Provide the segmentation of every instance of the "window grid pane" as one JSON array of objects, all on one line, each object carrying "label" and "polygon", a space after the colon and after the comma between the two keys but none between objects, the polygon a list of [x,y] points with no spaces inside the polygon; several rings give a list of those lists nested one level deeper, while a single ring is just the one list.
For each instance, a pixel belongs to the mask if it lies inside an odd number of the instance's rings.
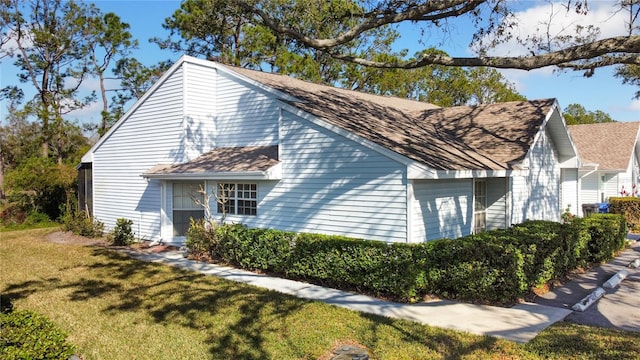
[{"label": "window grid pane", "polygon": [[[219,198],[227,200],[224,209],[227,214],[248,215],[257,216],[257,184],[233,183],[223,183],[219,185]],[[217,209],[218,213],[223,213],[223,204],[218,203]]]}]

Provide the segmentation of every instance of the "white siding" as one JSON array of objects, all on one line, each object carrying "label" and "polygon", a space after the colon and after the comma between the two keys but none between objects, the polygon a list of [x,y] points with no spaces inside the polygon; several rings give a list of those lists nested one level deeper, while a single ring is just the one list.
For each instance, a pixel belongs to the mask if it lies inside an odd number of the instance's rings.
[{"label": "white siding", "polygon": [[216,130],[215,125],[217,100],[215,95],[217,74],[216,69],[200,65],[189,63],[184,63],[184,71],[185,75],[184,88],[184,135],[182,140],[186,151],[187,158],[191,160],[203,153],[210,151],[217,146]]},{"label": "white siding", "polygon": [[258,216],[228,216],[228,221],[238,221],[253,227],[266,227],[292,231],[334,234],[367,239],[394,242],[405,242],[407,237],[406,194],[406,172],[404,166],[369,149],[288,112],[283,112],[281,123],[281,159],[283,166],[283,179],[278,181],[260,181],[258,189]]},{"label": "white siding", "polygon": [[632,192],[631,181],[631,176],[630,172],[626,173],[607,173],[601,174],[601,178],[603,178],[603,184],[602,189],[603,193],[597,202],[603,202],[607,201],[609,197],[619,196],[623,185],[625,190],[631,193]]},{"label": "white siding", "polygon": [[117,218],[127,218],[134,222],[133,229],[139,237],[146,239],[158,239],[160,235],[160,225],[161,189],[159,181],[147,181],[138,175],[159,163],[172,163],[184,161],[184,147],[182,143],[183,128],[182,124],[183,114],[182,69],[178,70],[156,89],[120,126],[101,146],[94,151],[94,213],[96,218],[104,222],[107,230],[112,229]]},{"label": "white siding", "polygon": [[529,176],[514,177],[512,183],[512,223],[518,223],[527,220],[539,220],[560,221],[560,170],[555,149],[551,140],[546,131],[542,131],[528,154],[529,164]]},{"label": "white siding", "polygon": [[581,205],[579,204],[578,195],[578,169],[562,169],[561,173],[562,179],[561,209],[563,213],[568,207],[571,213],[575,215],[579,214]]},{"label": "white siding", "polygon": [[491,230],[505,228],[507,225],[506,217],[507,209],[507,179],[503,178],[489,178],[487,181],[487,199],[486,222],[486,229]]},{"label": "white siding", "polygon": [[588,204],[600,202],[600,174],[597,172],[592,172],[588,173],[580,173],[580,193],[579,210],[578,215],[583,217],[582,206],[584,204]]},{"label": "white siding", "polygon": [[413,241],[416,242],[432,240],[442,238],[456,238],[470,234],[473,226],[472,218],[473,214],[473,180],[467,179],[463,180],[414,180],[414,199],[412,207],[413,215],[412,221]]},{"label": "white siding", "polygon": [[218,147],[255,146],[265,146],[278,144],[278,128],[279,108],[277,102],[266,95],[251,88],[226,74],[222,74],[217,79],[216,89],[217,107],[217,113],[214,120],[217,133],[216,142]]},{"label": "white siding", "polygon": [[508,219],[511,224],[521,223],[527,219],[527,209],[525,205],[529,196],[529,192],[530,190],[525,176],[515,176],[510,179],[511,187],[511,203],[510,219]]}]

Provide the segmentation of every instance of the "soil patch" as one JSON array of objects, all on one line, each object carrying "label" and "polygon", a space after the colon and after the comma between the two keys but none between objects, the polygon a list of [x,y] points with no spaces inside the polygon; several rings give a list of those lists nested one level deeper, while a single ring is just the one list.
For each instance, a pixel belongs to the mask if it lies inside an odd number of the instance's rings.
[{"label": "soil patch", "polygon": [[53,232],[46,235],[46,240],[52,242],[59,244],[81,245],[90,246],[88,245],[99,246],[107,246],[108,243],[105,237],[97,238],[88,238],[83,236],[77,235],[69,231],[56,231],[58,232]]},{"label": "soil patch", "polygon": [[152,244],[151,242],[145,241],[139,243],[135,243],[129,246],[114,246],[108,241],[106,237],[94,238],[90,238],[78,235],[68,231],[57,231],[46,235],[45,239],[48,241],[59,244],[79,245],[88,246],[99,246],[116,250],[122,250],[135,251],[149,253],[159,253],[179,250],[179,247],[163,244]]}]

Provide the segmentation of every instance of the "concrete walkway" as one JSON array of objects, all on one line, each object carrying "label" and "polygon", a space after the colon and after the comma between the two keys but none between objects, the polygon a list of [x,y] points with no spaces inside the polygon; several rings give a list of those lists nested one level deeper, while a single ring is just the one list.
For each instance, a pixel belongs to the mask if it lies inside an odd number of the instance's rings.
[{"label": "concrete walkway", "polygon": [[479,335],[488,335],[522,343],[530,341],[542,330],[572,313],[572,310],[532,303],[521,303],[511,308],[477,305],[441,300],[410,304],[405,304],[383,301],[372,297],[280,278],[267,276],[233,268],[184,259],[181,252],[173,251],[169,252],[153,253],[128,252],[132,257],[144,261],[161,263],[218,277],[233,281],[245,283],[306,299],[319,301],[356,311],[394,318],[405,319],[431,326],[468,332]]},{"label": "concrete walkway", "polygon": [[[631,234],[627,237],[632,242],[629,248],[620,253],[616,258],[609,262],[577,276],[569,282],[535,299],[536,304],[568,309],[600,288],[604,288],[604,295],[584,311],[575,311],[566,318],[567,321],[586,325],[620,329],[630,331],[640,332],[640,315],[638,311],[640,304],[640,268],[632,268],[629,264],[640,258],[640,236]],[[612,288],[606,288],[604,284],[621,271],[625,271],[626,277],[617,285]]]}]

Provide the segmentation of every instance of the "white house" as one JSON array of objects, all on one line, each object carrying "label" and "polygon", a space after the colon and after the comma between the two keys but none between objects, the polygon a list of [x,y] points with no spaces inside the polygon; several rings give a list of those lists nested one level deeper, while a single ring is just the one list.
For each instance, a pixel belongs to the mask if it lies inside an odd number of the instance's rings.
[{"label": "white house", "polygon": [[578,151],[581,161],[581,168],[565,172],[564,192],[576,194],[576,203],[567,203],[576,214],[582,216],[582,204],[605,203],[611,197],[640,194],[640,190],[638,181],[640,174],[640,144],[638,140],[640,133],[640,122],[612,122],[606,123],[575,125],[569,126],[569,131]]},{"label": "white house", "polygon": [[559,220],[563,202],[561,180],[563,171],[579,167],[577,155],[556,101],[551,99],[477,106],[442,108],[427,103],[372,95],[304,82],[289,77],[233,67],[184,56],[85,154],[80,165],[83,205],[111,229],[118,217],[132,219],[139,238],[170,243],[183,243],[189,217],[203,217],[203,208],[192,201],[200,185],[212,193],[227,192],[224,206],[212,202],[211,210],[218,217],[226,209],[226,220],[257,227],[341,235],[391,242],[418,242],[445,237],[453,238],[488,229],[501,228],[530,219]]}]

